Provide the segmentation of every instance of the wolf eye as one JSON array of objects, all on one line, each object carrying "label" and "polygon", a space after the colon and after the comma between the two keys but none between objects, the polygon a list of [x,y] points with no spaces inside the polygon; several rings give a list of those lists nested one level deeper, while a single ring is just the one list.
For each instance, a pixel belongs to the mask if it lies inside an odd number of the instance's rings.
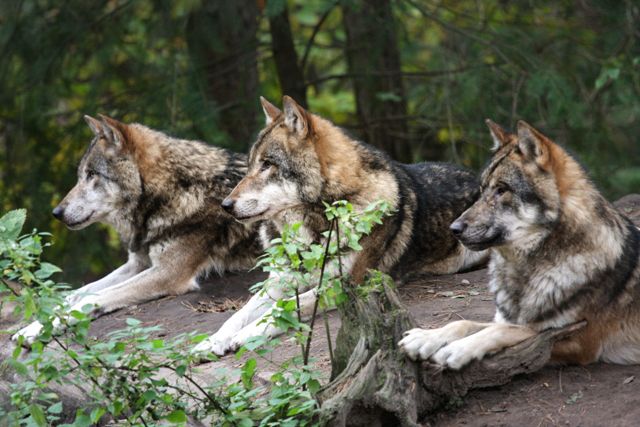
[{"label": "wolf eye", "polygon": [[260,171],[264,171],[268,169],[272,166],[273,166],[273,163],[267,159],[263,160],[260,167]]},{"label": "wolf eye", "polygon": [[509,191],[509,187],[503,184],[500,184],[496,187],[495,192],[496,196],[500,196],[508,192]]},{"label": "wolf eye", "polygon": [[90,179],[97,175],[97,173],[96,172],[92,170],[88,170],[86,173],[87,180],[88,179]]}]

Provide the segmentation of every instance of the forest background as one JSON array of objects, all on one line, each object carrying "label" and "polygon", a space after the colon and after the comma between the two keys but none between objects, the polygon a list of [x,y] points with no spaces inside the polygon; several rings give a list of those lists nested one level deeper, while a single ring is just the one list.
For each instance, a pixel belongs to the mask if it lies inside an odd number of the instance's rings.
[{"label": "forest background", "polygon": [[260,94],[278,105],[284,93],[347,129],[351,134],[387,151],[393,158],[407,162],[433,160],[458,162],[478,172],[490,155],[491,142],[483,120],[488,117],[509,128],[523,118],[574,152],[590,170],[594,180],[610,199],[640,190],[640,5],[634,0],[609,1],[403,0],[244,0],[222,1],[183,0],[0,0],[0,211],[21,207],[29,209],[28,226],[53,232],[55,242],[48,259],[65,269],[65,280],[77,286],[115,267],[125,257],[115,232],[98,224],[77,233],[66,230],[49,212],[74,184],[78,163],[92,136],[81,116],[102,113],[126,122],[139,122],[182,138],[197,139],[244,153],[265,121],[258,102]]}]

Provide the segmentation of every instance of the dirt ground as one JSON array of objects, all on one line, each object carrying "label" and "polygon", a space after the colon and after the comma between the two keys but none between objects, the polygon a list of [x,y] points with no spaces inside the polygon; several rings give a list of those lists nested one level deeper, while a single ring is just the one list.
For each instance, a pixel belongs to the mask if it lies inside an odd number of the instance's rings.
[{"label": "dirt ground", "polygon": [[[423,420],[425,425],[444,426],[640,426],[640,366],[620,366],[596,364],[588,367],[547,367],[534,374],[516,377],[506,386],[472,391],[463,400],[445,409],[432,419]],[[164,329],[158,336],[173,336],[180,333],[194,331],[213,333],[249,296],[248,287],[266,276],[261,272],[250,272],[209,278],[201,287],[200,291],[178,297],[166,298],[114,313],[98,319],[93,323],[92,333],[99,337],[112,330],[124,327],[126,318],[133,317],[142,321],[148,326],[159,325]],[[399,289],[402,299],[422,327],[437,327],[457,319],[490,320],[494,312],[492,298],[487,289],[487,273],[485,269],[467,273],[444,276],[415,278]],[[312,352],[320,369],[328,376],[330,369],[326,337],[323,322],[318,319]],[[631,195],[616,202],[622,210],[640,224],[640,195]],[[300,348],[286,341],[271,355],[275,362],[298,352]],[[241,361],[229,355],[208,365],[239,366]],[[336,335],[340,323],[335,312],[328,315],[332,337]],[[267,367],[260,375],[265,379],[269,375]],[[0,336],[0,347],[6,340],[7,336]]]}]

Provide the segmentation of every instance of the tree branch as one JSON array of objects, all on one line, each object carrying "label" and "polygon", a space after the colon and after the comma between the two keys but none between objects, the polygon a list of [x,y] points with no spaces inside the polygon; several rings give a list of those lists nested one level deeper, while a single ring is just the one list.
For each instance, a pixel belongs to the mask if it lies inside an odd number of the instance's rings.
[{"label": "tree branch", "polygon": [[306,75],[306,68],[308,59],[310,52],[315,40],[315,38],[319,31],[321,27],[330,14],[334,8],[337,4],[339,3],[335,2],[330,5],[321,17],[314,27],[311,35],[306,45],[300,65],[303,75]]},{"label": "tree branch", "polygon": [[437,77],[466,72],[475,69],[489,67],[499,67],[505,65],[505,62],[497,62],[499,63],[484,64],[461,67],[445,70],[423,71],[403,71],[399,72],[383,71],[373,71],[366,73],[353,73],[333,74],[321,77],[305,82],[305,86],[310,86],[325,82],[325,81],[334,80],[358,78],[364,78],[372,76],[378,76],[382,77],[398,75],[402,76],[404,78],[420,78]]}]

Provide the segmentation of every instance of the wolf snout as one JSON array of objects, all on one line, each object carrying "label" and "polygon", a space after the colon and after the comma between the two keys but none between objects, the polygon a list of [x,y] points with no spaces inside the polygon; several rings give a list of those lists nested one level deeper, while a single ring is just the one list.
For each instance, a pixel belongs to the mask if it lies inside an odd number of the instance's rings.
[{"label": "wolf snout", "polygon": [[467,227],[467,223],[459,219],[455,221],[449,227],[451,231],[455,236],[459,236],[464,232]]},{"label": "wolf snout", "polygon": [[228,197],[222,201],[221,206],[224,210],[230,213],[232,212],[235,202],[234,200]]},{"label": "wolf snout", "polygon": [[57,206],[53,209],[52,214],[56,219],[61,220],[62,220],[64,213],[64,208],[61,207],[61,206]]}]

